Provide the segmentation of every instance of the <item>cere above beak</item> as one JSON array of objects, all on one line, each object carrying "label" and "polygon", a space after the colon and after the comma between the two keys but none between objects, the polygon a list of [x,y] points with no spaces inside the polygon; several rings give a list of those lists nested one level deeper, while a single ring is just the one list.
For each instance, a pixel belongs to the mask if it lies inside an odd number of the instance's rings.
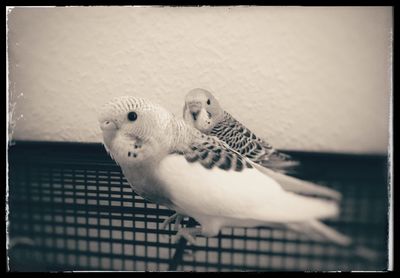
[{"label": "cere above beak", "polygon": [[100,128],[104,131],[105,130],[113,130],[117,129],[117,128],[116,124],[113,121],[107,120],[105,121],[104,121],[100,124]]}]

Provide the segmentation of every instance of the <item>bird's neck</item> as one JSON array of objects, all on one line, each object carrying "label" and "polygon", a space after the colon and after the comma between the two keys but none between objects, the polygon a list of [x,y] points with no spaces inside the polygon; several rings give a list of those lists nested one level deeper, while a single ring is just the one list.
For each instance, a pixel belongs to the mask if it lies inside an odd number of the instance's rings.
[{"label": "bird's neck", "polygon": [[184,151],[187,146],[191,144],[194,140],[196,138],[200,137],[202,133],[193,127],[187,124],[186,123],[183,119],[174,119],[171,124],[172,125],[171,130],[175,133],[171,137],[172,141],[171,142],[171,152],[180,152]]},{"label": "bird's neck", "polygon": [[225,111],[224,112],[222,116],[222,118],[224,121],[227,120],[231,121],[232,120],[236,121],[232,116],[232,115]]}]

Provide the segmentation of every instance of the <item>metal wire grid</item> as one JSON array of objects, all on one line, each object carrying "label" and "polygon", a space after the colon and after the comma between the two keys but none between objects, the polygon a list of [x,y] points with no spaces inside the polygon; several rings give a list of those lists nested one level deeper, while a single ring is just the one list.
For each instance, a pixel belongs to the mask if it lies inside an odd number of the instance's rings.
[{"label": "metal wire grid", "polygon": [[372,262],[354,256],[351,249],[339,247],[329,243],[313,241],[302,235],[285,230],[262,228],[251,229],[237,228],[226,228],[215,238],[197,238],[198,246],[187,245],[182,259],[176,255],[182,247],[173,242],[175,231],[159,229],[162,221],[173,212],[163,207],[147,202],[133,193],[118,167],[105,154],[89,159],[68,151],[48,152],[40,154],[27,148],[10,156],[10,239],[32,239],[30,244],[18,244],[9,251],[11,270],[65,271],[70,270],[134,270],[161,271],[170,269],[173,264],[177,265],[177,270],[203,271],[332,270],[382,270],[386,268],[387,190],[385,182],[371,172],[345,175],[338,180],[316,180],[321,183],[341,191],[343,196],[341,217],[327,223],[353,238],[356,243],[365,245],[381,253],[383,259]]}]

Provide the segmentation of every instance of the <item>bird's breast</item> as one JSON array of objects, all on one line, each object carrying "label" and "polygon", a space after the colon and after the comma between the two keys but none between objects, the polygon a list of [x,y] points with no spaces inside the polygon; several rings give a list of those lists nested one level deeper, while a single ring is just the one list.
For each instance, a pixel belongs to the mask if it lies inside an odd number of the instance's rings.
[{"label": "bird's breast", "polygon": [[139,166],[135,167],[125,167],[121,165],[121,168],[125,177],[129,183],[134,192],[142,197],[147,200],[157,204],[166,206],[170,208],[172,204],[168,192],[159,180],[155,177],[153,173],[152,168]]}]

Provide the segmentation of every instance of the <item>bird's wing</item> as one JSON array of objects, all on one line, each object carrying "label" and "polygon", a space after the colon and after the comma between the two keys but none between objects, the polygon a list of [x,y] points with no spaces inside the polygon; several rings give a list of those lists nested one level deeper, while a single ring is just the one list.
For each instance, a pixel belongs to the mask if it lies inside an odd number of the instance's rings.
[{"label": "bird's wing", "polygon": [[203,166],[208,169],[217,168],[227,171],[230,170],[237,171],[241,171],[246,168],[253,168],[251,161],[242,156],[232,149],[224,142],[213,136],[208,136],[202,135],[202,136],[195,138],[191,144],[179,153],[183,154],[187,161],[191,163],[196,162],[200,163]]},{"label": "bird's wing", "polygon": [[336,216],[338,211],[337,205],[333,202],[301,196],[284,190],[274,179],[256,169],[242,156],[217,141],[213,142],[214,138],[208,137],[208,140],[197,141],[190,145],[185,152],[169,154],[162,159],[155,173],[158,179],[169,193],[171,201],[178,212],[188,215],[204,215],[271,222],[299,221]]},{"label": "bird's wing", "polygon": [[[285,170],[289,170],[289,164],[293,166],[298,164],[298,162],[292,160],[288,155],[280,153],[275,150],[230,116],[227,117],[225,117],[227,123],[218,125],[212,130],[215,130],[211,134],[223,142],[225,147],[230,148],[234,151],[246,157],[254,162],[254,167],[276,180],[282,187],[286,191],[304,195],[321,197],[341,201],[341,194],[337,191],[289,176],[282,173],[282,165]],[[262,158],[268,156],[268,161]],[[231,128],[226,129],[227,125]],[[267,151],[270,151],[269,157]]]},{"label": "bird's wing", "polygon": [[228,144],[232,148],[253,161],[265,167],[286,173],[292,171],[295,167],[299,165],[299,162],[294,160],[288,155],[278,151],[262,139],[258,137],[251,131],[225,111],[224,120],[215,125],[209,134],[217,137]]},{"label": "bird's wing", "polygon": [[[262,156],[259,158],[258,163],[264,167],[272,169],[281,173],[286,174],[295,173],[297,168],[300,164],[299,161],[294,160],[290,155],[278,151],[278,150],[274,149],[273,150],[270,154]],[[264,141],[261,142],[265,143]]]}]

